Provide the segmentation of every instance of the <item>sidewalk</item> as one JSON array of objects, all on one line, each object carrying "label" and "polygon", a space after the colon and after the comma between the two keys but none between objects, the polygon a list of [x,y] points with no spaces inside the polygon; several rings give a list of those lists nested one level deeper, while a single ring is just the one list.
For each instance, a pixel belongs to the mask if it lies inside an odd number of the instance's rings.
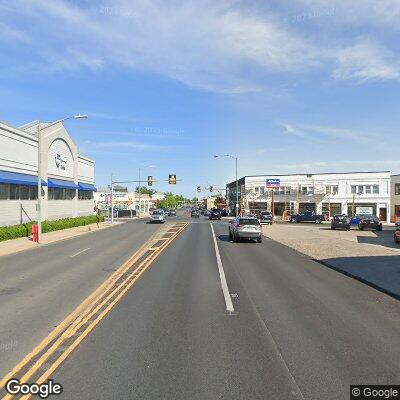
[{"label": "sidewalk", "polygon": [[48,244],[67,239],[76,237],[85,234],[109,228],[124,223],[115,221],[113,225],[108,222],[100,222],[98,228],[96,223],[88,225],[71,228],[45,233],[42,236],[42,243],[40,244],[33,242],[31,237],[24,237],[0,242],[0,256],[7,255],[43,246]]}]

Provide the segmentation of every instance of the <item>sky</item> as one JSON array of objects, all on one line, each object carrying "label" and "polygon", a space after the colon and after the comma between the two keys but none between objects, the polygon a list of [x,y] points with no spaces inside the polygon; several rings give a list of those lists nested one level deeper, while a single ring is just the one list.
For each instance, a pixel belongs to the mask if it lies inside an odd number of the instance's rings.
[{"label": "sky", "polygon": [[[112,173],[115,180],[137,180],[139,166],[143,176],[151,175],[157,180],[167,180],[169,174],[176,174],[179,181],[172,191],[191,197],[197,195],[196,186],[222,188],[235,178],[234,160],[230,158],[213,158],[213,154],[230,154],[238,157],[239,175],[306,173],[385,170],[400,173],[399,143],[400,109],[400,0],[269,0],[170,1],[152,0],[77,1],[53,0],[0,0],[0,120],[16,127],[33,120],[51,121],[78,113],[88,114],[88,120],[67,120],[66,127],[81,153],[96,160],[96,186],[108,185]],[[153,188],[163,191],[172,189],[165,182],[158,182]]]}]

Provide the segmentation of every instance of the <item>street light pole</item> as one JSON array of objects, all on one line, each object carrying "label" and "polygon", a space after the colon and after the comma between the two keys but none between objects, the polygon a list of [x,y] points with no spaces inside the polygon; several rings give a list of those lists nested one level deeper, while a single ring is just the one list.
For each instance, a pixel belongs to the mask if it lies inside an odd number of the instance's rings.
[{"label": "street light pole", "polygon": [[138,213],[138,217],[140,217],[141,211],[141,169],[139,166],[139,204]]},{"label": "street light pole", "polygon": [[[40,121],[38,121],[36,130],[38,138],[38,193],[37,216],[37,225],[38,229],[37,236],[37,242],[40,243],[42,235],[42,164],[41,160],[42,148],[42,139],[41,134]],[[79,115],[70,116],[56,121],[51,124],[46,126],[45,128],[48,128],[58,123],[61,123],[69,119],[86,119],[89,117],[86,115],[77,114]]]}]

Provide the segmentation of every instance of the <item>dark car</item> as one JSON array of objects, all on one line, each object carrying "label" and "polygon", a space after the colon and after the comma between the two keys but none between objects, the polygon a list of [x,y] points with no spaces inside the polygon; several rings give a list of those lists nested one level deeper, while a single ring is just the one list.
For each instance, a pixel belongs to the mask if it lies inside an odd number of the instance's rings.
[{"label": "dark car", "polygon": [[209,217],[210,220],[216,219],[221,220],[221,215],[220,210],[216,209],[212,209],[210,212]]},{"label": "dark car", "polygon": [[264,223],[272,225],[273,223],[272,213],[267,211],[261,211],[258,216],[258,218],[261,224]]},{"label": "dark car", "polygon": [[378,231],[382,231],[382,224],[377,216],[373,215],[363,215],[358,225],[359,230],[369,229],[373,229]]},{"label": "dark car", "polygon": [[331,228],[332,230],[339,229],[344,229],[348,231],[350,231],[351,226],[350,222],[350,218],[349,218],[345,215],[334,215],[331,222]]},{"label": "dark car", "polygon": [[227,217],[228,215],[227,211],[225,210],[227,209],[220,209],[219,212],[220,210],[221,217]]},{"label": "dark car", "polygon": [[324,215],[317,214],[312,211],[307,211],[297,214],[293,214],[290,218],[290,222],[294,223],[309,222],[313,222],[319,224],[326,219]]},{"label": "dark car", "polygon": [[394,242],[398,244],[400,244],[400,227],[399,225],[394,233]]},{"label": "dark car", "polygon": [[191,211],[191,217],[196,218],[200,218],[200,211],[196,209],[195,209]]}]

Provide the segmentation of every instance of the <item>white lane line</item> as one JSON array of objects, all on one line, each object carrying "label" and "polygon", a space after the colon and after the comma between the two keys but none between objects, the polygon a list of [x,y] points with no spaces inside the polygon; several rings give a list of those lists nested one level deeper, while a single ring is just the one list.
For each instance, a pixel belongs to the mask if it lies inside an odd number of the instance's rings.
[{"label": "white lane line", "polygon": [[70,256],[72,258],[79,255],[88,250],[90,250],[90,248],[85,248],[87,249],[84,249]]},{"label": "white lane line", "polygon": [[218,267],[221,283],[223,293],[226,305],[226,310],[230,312],[234,312],[234,309],[232,301],[230,295],[226,279],[225,274],[222,263],[218,246],[213,226],[210,222],[210,224],[212,233],[214,241],[216,255]]}]

